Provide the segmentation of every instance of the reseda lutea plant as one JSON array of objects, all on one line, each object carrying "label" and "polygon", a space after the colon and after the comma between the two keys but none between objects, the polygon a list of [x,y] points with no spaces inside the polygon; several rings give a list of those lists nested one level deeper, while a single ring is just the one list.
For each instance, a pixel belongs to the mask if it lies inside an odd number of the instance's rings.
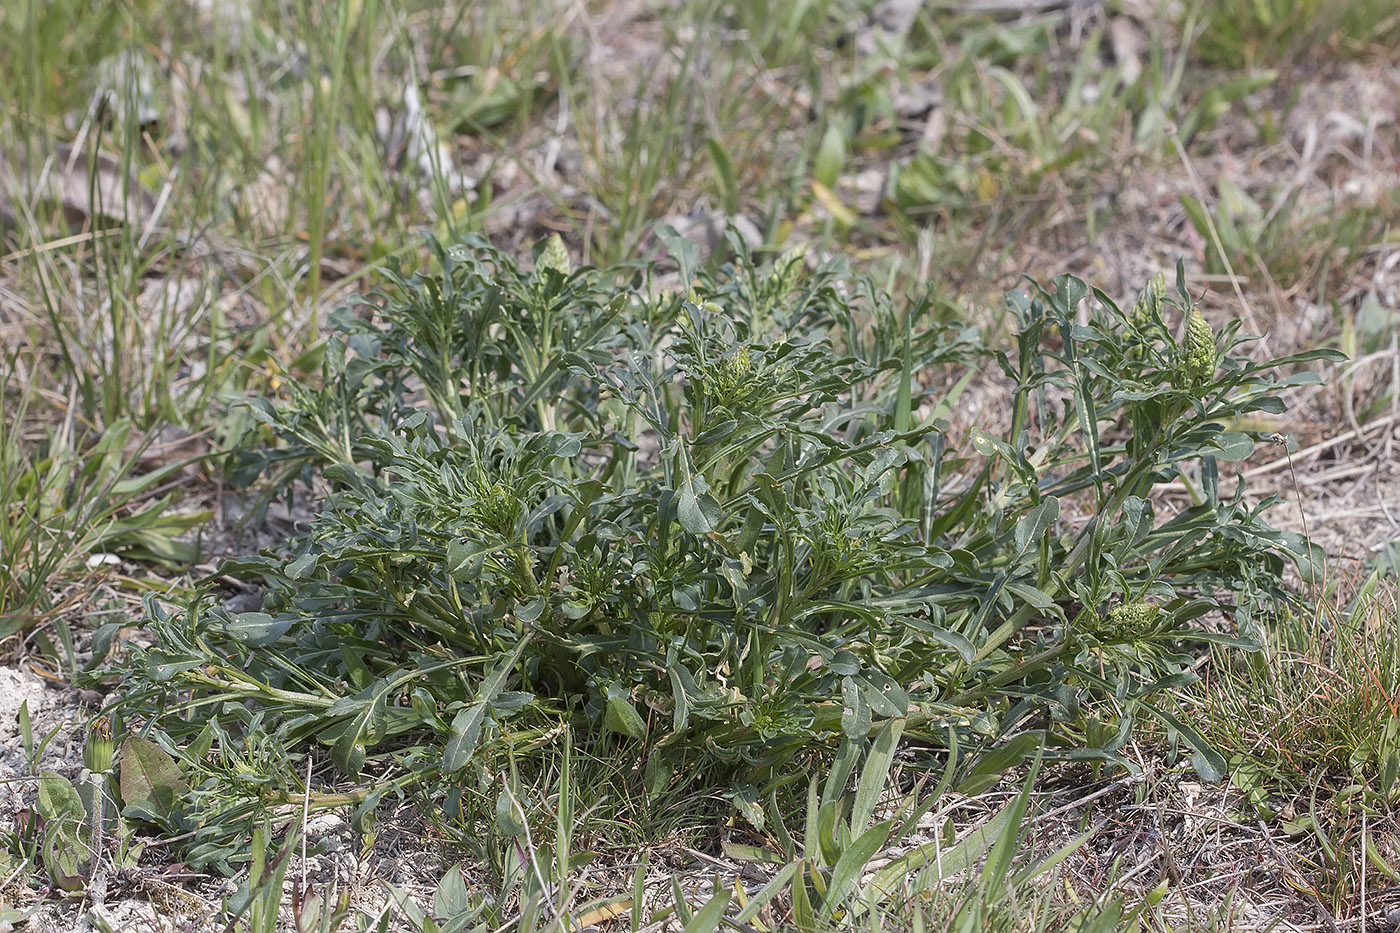
[{"label": "reseda lutea plant", "polygon": [[[1244,458],[1257,440],[1244,415],[1283,410],[1275,390],[1312,374],[1272,375],[1333,354],[1321,351],[1261,364],[1231,355],[1244,340],[1230,323],[1217,338],[1193,308],[1179,269],[1175,304],[1155,282],[1128,314],[1072,276],[1007,298],[1019,328],[1014,349],[984,350],[976,333],[927,324],[923,307],[899,308],[838,261],[811,271],[797,253],[760,263],[733,237],[729,265],[700,271],[685,240],[667,241],[689,292],[658,296],[644,267],[572,270],[559,243],[544,246],[531,273],[477,238],[447,248],[430,239],[431,270],[390,274],[386,291],[335,316],[321,384],[249,403],[267,435],[250,438],[231,466],[238,478],[319,476],[329,491],[311,528],[277,552],[225,564],[224,573],[266,586],[262,610],[236,613],[207,593],[174,612],[149,604],[150,647],[133,647],[123,666],[133,706],[155,712],[154,733],[194,774],[195,861],[218,862],[232,851],[215,838],[299,790],[290,762],[319,744],[348,777],[377,776],[363,812],[384,793],[416,785],[430,796],[545,742],[560,723],[613,736],[619,753],[645,763],[649,790],[665,787],[675,766],[697,761],[761,822],[761,791],[838,751],[861,747],[882,723],[897,718],[919,747],[995,748],[967,758],[961,787],[973,791],[1044,744],[1048,754],[1112,759],[1142,715],[1157,719],[1207,776],[1220,773],[1220,758],[1159,697],[1192,677],[1190,644],[1212,640],[1245,645],[1277,599],[1286,560],[1311,567],[1315,551],[1218,486],[1218,461]],[[991,362],[1005,374],[1014,405],[1008,430],[950,437],[947,399],[920,388],[915,373]],[[1160,521],[1149,496],[1155,483],[1185,481],[1196,504]],[[250,766],[248,748],[275,749]]]}]

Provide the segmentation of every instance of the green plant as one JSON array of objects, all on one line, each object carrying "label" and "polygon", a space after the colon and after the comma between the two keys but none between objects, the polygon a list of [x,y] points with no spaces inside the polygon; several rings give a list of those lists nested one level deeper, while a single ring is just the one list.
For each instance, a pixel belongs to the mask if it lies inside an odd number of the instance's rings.
[{"label": "green plant", "polygon": [[1212,654],[1206,679],[1193,703],[1205,734],[1227,756],[1231,784],[1243,795],[1244,817],[1274,827],[1291,838],[1296,866],[1328,909],[1341,915],[1366,888],[1366,878],[1394,879],[1398,871],[1393,853],[1380,841],[1375,828],[1389,817],[1400,798],[1400,699],[1395,686],[1400,675],[1400,641],[1395,634],[1397,604],[1394,582],[1378,571],[1340,585],[1355,592],[1342,604],[1336,580],[1316,604],[1285,612],[1265,634],[1267,649],[1255,655]]},{"label": "green plant", "polygon": [[[648,898],[646,854],[636,868],[630,893],[584,901],[584,869],[596,854],[572,849],[576,779],[568,766],[569,742],[564,743],[556,796],[544,814],[528,813],[508,784],[501,787],[495,817],[508,867],[498,887],[471,886],[460,864],[444,874],[427,907],[404,891],[389,887],[391,903],[414,930],[435,931],[511,929],[559,932],[613,918],[635,931],[669,922],[703,933],[724,927],[834,931],[869,927],[985,929],[990,918],[1045,919],[1034,903],[1059,866],[1097,832],[1097,826],[1052,852],[1029,854],[1032,794],[1040,767],[1035,757],[1012,799],[959,838],[952,838],[953,823],[946,822],[938,837],[886,858],[887,847],[909,837],[937,806],[946,804],[958,770],[955,750],[936,774],[922,770],[916,777],[893,766],[903,724],[891,719],[870,738],[844,739],[827,776],[812,776],[798,796],[806,798],[803,825],[789,824],[777,804],[778,789],[770,791],[773,818],[757,830],[765,845],[726,841],[721,848],[734,873],[716,873],[713,896],[697,898],[692,888],[674,876]],[[530,836],[531,823],[552,828],[553,851]],[[1105,907],[1107,915],[1124,916],[1121,897]],[[1134,919],[1156,900],[1153,895],[1127,915]],[[744,812],[763,814],[749,803]]]},{"label": "green plant", "polygon": [[[5,417],[0,423],[0,551],[6,556],[0,564],[0,638],[31,629],[57,612],[54,595],[63,592],[62,585],[80,581],[91,574],[90,559],[116,553],[173,567],[190,563],[197,551],[192,544],[176,540],[181,533],[208,520],[208,512],[171,514],[173,494],[160,492],[163,483],[187,464],[180,462],[143,472],[138,467],[146,445],[135,440],[130,422],[121,420],[95,438],[76,437],[73,427],[50,429],[40,444],[21,436],[35,391],[30,381],[20,385],[18,355],[0,361],[0,394],[6,401]],[[68,590],[69,601],[79,589]]]},{"label": "green plant", "polygon": [[1285,289],[1308,288],[1322,301],[1336,288],[1336,272],[1349,267],[1394,221],[1398,203],[1396,193],[1388,190],[1373,204],[1308,204],[1297,189],[1252,196],[1224,175],[1216,181],[1216,207],[1212,212],[1193,196],[1182,194],[1180,200],[1194,228],[1207,243],[1206,258],[1208,268],[1221,271],[1231,264],[1237,269],[1247,269]]},{"label": "green plant", "polygon": [[1316,0],[1219,0],[1200,6],[1205,15],[1205,25],[1198,43],[1198,55],[1210,65],[1237,67],[1242,61],[1246,67],[1281,64],[1295,59],[1316,57],[1321,53],[1342,57],[1364,57],[1389,47],[1400,27],[1400,18],[1392,4],[1379,0],[1365,0],[1335,5]]},{"label": "green plant", "polygon": [[[1383,806],[1400,800],[1400,693],[1394,686],[1400,673],[1400,641],[1392,633],[1397,610],[1394,586],[1377,571],[1362,582],[1346,611],[1309,613],[1301,609],[1284,615],[1268,634],[1270,650],[1257,656],[1213,657],[1212,674],[1201,703],[1209,736],[1233,757],[1234,766],[1244,771],[1236,780],[1248,791],[1265,788],[1287,795],[1314,784],[1347,786],[1369,805]],[[1265,797],[1256,795],[1260,811],[1272,819],[1277,808]],[[1241,715],[1246,707],[1256,711],[1247,717]]]},{"label": "green plant", "polygon": [[269,825],[261,824],[252,830],[248,878],[226,902],[223,909],[230,915],[227,929],[245,931],[249,933],[274,933],[281,928],[279,924],[279,913],[287,882],[286,873],[298,839],[297,831],[288,832],[281,846],[269,860],[269,852],[272,835]]},{"label": "green plant", "polygon": [[[670,244],[694,290],[687,296],[651,296],[640,274],[561,270],[553,257],[527,273],[479,240],[433,249],[436,271],[401,275],[367,315],[337,314],[321,386],[294,389],[287,401],[254,400],[251,411],[286,444],[244,454],[235,472],[316,470],[332,490],[312,528],[279,553],[227,563],[223,572],[266,583],[263,610],[233,613],[203,594],[171,613],[148,601],[151,647],[135,647],[118,669],[164,745],[205,777],[184,806],[214,806],[222,819],[203,818],[190,859],[222,862],[240,822],[299,793],[289,764],[309,742],[324,746],[345,776],[377,773],[375,789],[355,796],[362,818],[382,795],[491,772],[511,749],[526,749],[560,722],[611,735],[622,755],[706,762],[706,780],[728,785],[746,818],[761,819],[750,795],[896,720],[918,742],[998,748],[969,757],[960,787],[971,793],[1045,744],[1047,755],[1111,760],[1142,715],[1159,721],[1205,775],[1220,776],[1225,762],[1159,696],[1193,679],[1192,642],[1251,646],[1259,620],[1287,596],[1279,581],[1289,558],[1309,570],[1321,557],[1298,537],[1268,528],[1258,507],[1220,494],[1217,461],[1247,455],[1253,436],[1226,426],[1257,410],[1281,411],[1272,370],[1338,354],[1322,350],[1261,364],[1230,355],[1244,341],[1233,321],[1208,342],[1199,322],[1177,343],[1160,289],[1129,315],[1072,277],[1008,300],[1020,327],[1014,351],[990,353],[1014,389],[1010,425],[1000,437],[978,429],[955,455],[936,399],[913,390],[912,373],[925,366],[976,366],[989,357],[968,334],[926,327],[836,262],[809,274],[791,260],[759,265],[734,237],[734,261],[714,274],[697,272],[683,240]],[[1197,503],[1160,524],[1146,495],[1154,484],[1185,480]],[[253,779],[208,764],[247,756],[254,740],[268,750]],[[1241,632],[1196,621],[1222,608]],[[1101,743],[1086,746],[1088,714],[1100,727]],[[1062,509],[1075,509],[1086,521],[1063,524]],[[1176,297],[1191,306],[1179,271]]]},{"label": "green plant", "polygon": [[[83,891],[101,868],[130,868],[138,862],[145,844],[133,835],[136,824],[151,824],[173,833],[180,825],[172,807],[179,795],[188,789],[174,760],[153,742],[128,734],[118,750],[116,738],[121,726],[108,716],[98,716],[89,724],[82,754],[84,769],[73,781],[51,770],[13,781],[32,781],[37,787],[33,811],[22,814],[14,834],[5,838],[9,848],[43,869],[53,886],[65,892]],[[21,710],[20,724],[31,771],[38,756],[62,727],[56,727],[35,750],[26,708]]]}]

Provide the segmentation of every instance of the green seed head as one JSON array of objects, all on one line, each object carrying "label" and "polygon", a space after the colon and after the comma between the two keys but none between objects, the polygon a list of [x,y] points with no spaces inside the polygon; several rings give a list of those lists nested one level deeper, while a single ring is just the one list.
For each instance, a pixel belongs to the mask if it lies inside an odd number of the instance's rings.
[{"label": "green seed head", "polygon": [[739,406],[756,391],[757,385],[753,377],[754,367],[748,346],[743,346],[738,351],[719,360],[703,374],[704,389],[715,405],[731,409]]},{"label": "green seed head", "polygon": [[1148,345],[1154,342],[1153,337],[1161,320],[1161,310],[1166,292],[1165,277],[1159,273],[1151,279],[1140,293],[1128,317],[1126,359],[1131,360],[1141,360],[1147,355]]},{"label": "green seed head", "polygon": [[737,377],[741,377],[747,375],[750,371],[752,367],[750,356],[750,351],[748,346],[742,346],[732,358],[730,365],[732,370]]},{"label": "green seed head", "polygon": [[572,262],[566,246],[559,234],[553,233],[549,238],[537,262],[537,269],[554,269],[567,277],[572,271]]},{"label": "green seed head", "polygon": [[1183,369],[1190,388],[1197,389],[1208,383],[1214,375],[1218,362],[1215,336],[1209,324],[1198,309],[1194,308],[1189,313],[1185,335]]},{"label": "green seed head", "polygon": [[524,511],[523,503],[509,483],[490,475],[486,469],[478,465],[474,469],[467,483],[468,501],[466,507],[467,516],[476,525],[507,538],[513,537],[516,525]]},{"label": "green seed head", "polygon": [[1129,638],[1143,634],[1150,630],[1160,611],[1160,606],[1149,602],[1137,601],[1122,604],[1111,610],[1105,620],[1105,629],[1117,636]]},{"label": "green seed head", "polygon": [[1141,330],[1159,316],[1166,289],[1165,277],[1159,272],[1147,284],[1139,295],[1133,309],[1131,317],[1133,323]]}]

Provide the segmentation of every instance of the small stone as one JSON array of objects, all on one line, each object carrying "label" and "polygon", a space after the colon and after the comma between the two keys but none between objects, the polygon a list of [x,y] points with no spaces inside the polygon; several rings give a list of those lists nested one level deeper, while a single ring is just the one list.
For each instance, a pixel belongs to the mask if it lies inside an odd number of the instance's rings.
[{"label": "small stone", "polygon": [[308,820],[304,829],[308,836],[317,836],[324,835],[339,831],[346,824],[343,818],[335,814],[322,814]]}]

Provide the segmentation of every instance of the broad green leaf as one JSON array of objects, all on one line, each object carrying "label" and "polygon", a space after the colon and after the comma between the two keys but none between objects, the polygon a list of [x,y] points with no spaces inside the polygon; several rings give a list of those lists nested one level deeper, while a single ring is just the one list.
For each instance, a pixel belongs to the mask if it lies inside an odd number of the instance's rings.
[{"label": "broad green leaf", "polygon": [[308,553],[288,564],[285,569],[286,576],[292,580],[301,580],[311,575],[317,565],[319,555],[312,553]]},{"label": "broad green leaf", "polygon": [[668,654],[667,671],[671,683],[674,709],[673,713],[672,734],[662,741],[663,745],[679,739],[683,734],[688,724],[690,707],[690,696],[699,692],[689,672],[675,661],[673,656]]},{"label": "broad green leaf", "polygon": [[129,818],[145,820],[167,828],[173,828],[176,823],[181,799],[190,788],[181,770],[172,757],[154,742],[136,735],[128,735],[121,745],[119,761],[119,784],[123,805],[123,815]]},{"label": "broad green leaf", "polygon": [[1219,435],[1217,442],[1219,449],[1215,456],[1222,461],[1233,462],[1245,460],[1253,453],[1255,445],[1253,440],[1248,434],[1241,432],[1230,432]]},{"label": "broad green leaf", "polygon": [[433,896],[433,913],[440,918],[451,919],[467,913],[471,909],[472,903],[471,894],[460,865],[454,865],[442,877]]},{"label": "broad green leaf", "polygon": [[71,822],[82,823],[87,817],[87,812],[77,791],[67,779],[53,772],[45,771],[40,775],[36,808],[38,815],[48,822]]},{"label": "broad green leaf", "polygon": [[523,820],[515,796],[508,787],[503,787],[497,796],[495,807],[495,823],[499,832],[509,837],[523,836],[527,828]]},{"label": "broad green leaf", "polygon": [[820,850],[820,825],[821,802],[818,776],[814,773],[809,780],[808,797],[804,817],[803,851],[807,856],[815,856]]},{"label": "broad green leaf", "polygon": [[540,618],[548,604],[546,596],[538,596],[530,600],[516,604],[514,614],[516,619],[525,624],[532,624]]},{"label": "broad green leaf", "polygon": [[683,529],[694,535],[708,534],[716,529],[722,517],[721,505],[709,493],[704,478],[685,472],[681,477],[676,493],[676,517]]},{"label": "broad green leaf", "polygon": [[841,716],[842,732],[849,738],[861,738],[869,733],[872,723],[871,711],[865,695],[853,677],[845,677],[843,681],[843,695],[845,704]]},{"label": "broad green leaf", "polygon": [[523,691],[505,691],[490,700],[489,704],[494,712],[509,713],[522,709],[534,700],[534,694]]},{"label": "broad green leaf", "polygon": [[731,800],[736,810],[755,830],[762,832],[765,825],[765,816],[758,789],[748,784],[737,784],[726,794]]},{"label": "broad green leaf", "polygon": [[696,242],[680,234],[671,224],[663,223],[657,226],[656,235],[665,248],[667,253],[679,266],[679,276],[683,288],[689,288],[694,281],[699,262],[699,247]]},{"label": "broad green leaf", "polygon": [[460,581],[464,581],[476,575],[482,558],[500,549],[500,545],[483,543],[461,538],[452,538],[446,547],[446,564],[448,572],[452,577]]},{"label": "broad green leaf", "polygon": [[646,732],[645,723],[625,691],[615,687],[609,687],[603,723],[608,730],[637,739],[644,739]]},{"label": "broad green leaf", "polygon": [[342,735],[341,739],[332,746],[332,760],[343,773],[352,778],[358,778],[367,759],[368,746],[361,731],[356,728],[347,728]]},{"label": "broad green leaf", "polygon": [[903,717],[908,714],[910,706],[908,694],[888,675],[877,669],[867,668],[855,677],[856,682],[861,685],[863,695],[873,712],[883,717]]},{"label": "broad green leaf", "polygon": [[146,658],[145,673],[153,683],[164,683],[174,680],[179,674],[204,666],[205,662],[197,658],[169,660],[159,652],[153,652]]},{"label": "broad green leaf", "polygon": [[265,612],[250,611],[236,614],[225,624],[226,631],[233,638],[251,647],[258,648],[265,647],[275,642],[288,632],[294,623],[294,618],[285,616],[273,616]]},{"label": "broad green leaf", "polygon": [[693,914],[687,901],[678,876],[672,874],[671,882],[674,912],[683,925],[691,923]]},{"label": "broad green leaf", "polygon": [[1026,553],[1054,523],[1059,518],[1059,507],[1058,498],[1048,497],[1019,520],[1014,528],[1015,555],[1018,559]]},{"label": "broad green leaf", "polygon": [[710,428],[694,438],[693,443],[696,447],[719,442],[732,435],[739,426],[739,422],[735,419],[729,419]]},{"label": "broad green leaf", "polygon": [[68,823],[55,823],[45,827],[42,843],[42,859],[44,867],[54,885],[63,891],[78,892],[86,888],[89,880],[84,873],[90,859],[90,852],[82,837],[79,825]]},{"label": "broad green leaf", "polygon": [[332,739],[331,758],[345,775],[357,778],[366,760],[368,748],[382,740],[387,733],[386,722],[386,707],[389,696],[405,678],[400,676],[380,678],[351,697],[341,698],[325,712],[331,717],[349,716],[348,720],[322,731],[318,737],[324,742]]},{"label": "broad green leaf", "polygon": [[648,798],[653,800],[660,799],[669,787],[673,776],[673,764],[660,749],[654,749],[648,757],[644,775],[644,780]]}]

